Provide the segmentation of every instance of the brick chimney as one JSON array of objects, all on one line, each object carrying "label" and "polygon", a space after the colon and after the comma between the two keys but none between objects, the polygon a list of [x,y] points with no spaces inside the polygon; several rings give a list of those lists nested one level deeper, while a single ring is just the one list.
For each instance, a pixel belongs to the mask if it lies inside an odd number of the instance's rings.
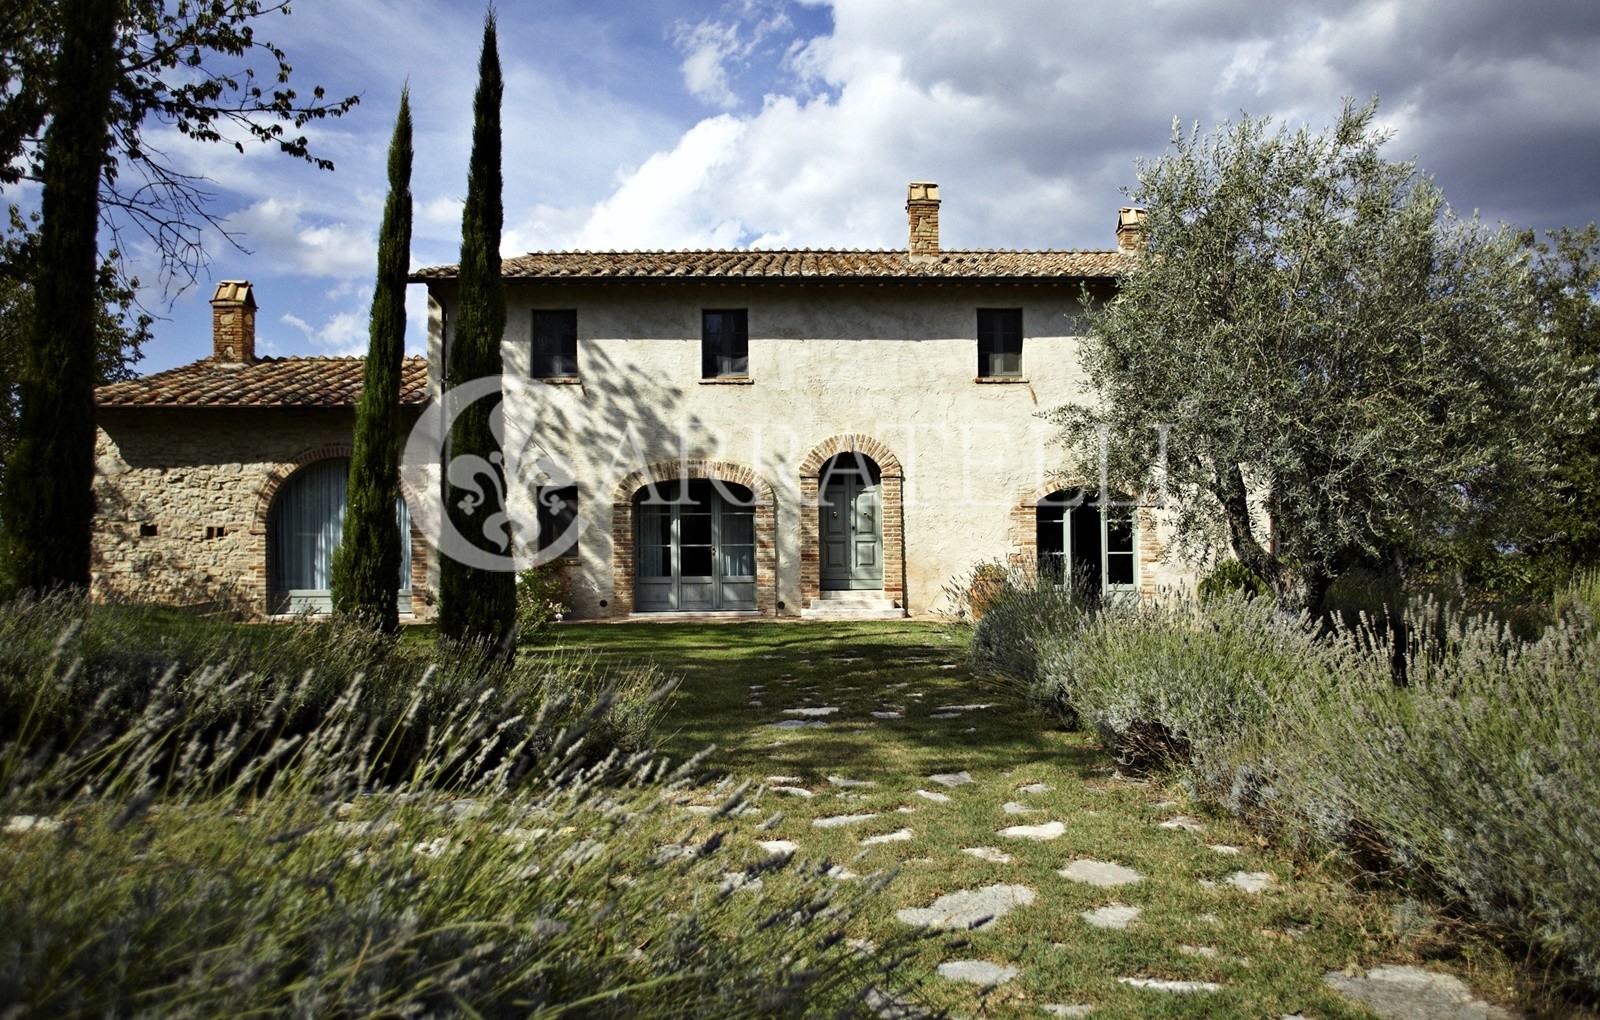
[{"label": "brick chimney", "polygon": [[906,208],[909,221],[909,253],[912,257],[937,255],[939,251],[939,234],[938,215],[940,203],[937,184],[932,182],[911,182],[909,186]]},{"label": "brick chimney", "polygon": [[248,364],[255,361],[255,321],[256,307],[251,284],[247,281],[221,281],[211,302],[213,310],[213,360],[222,363]]},{"label": "brick chimney", "polygon": [[1119,211],[1116,232],[1118,252],[1133,253],[1142,248],[1147,211],[1138,207],[1122,207]]}]

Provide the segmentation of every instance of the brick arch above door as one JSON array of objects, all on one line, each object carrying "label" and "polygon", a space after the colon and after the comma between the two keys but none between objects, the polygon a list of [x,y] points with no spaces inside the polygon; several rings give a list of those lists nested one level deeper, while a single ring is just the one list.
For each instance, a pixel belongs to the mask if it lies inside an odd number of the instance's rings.
[{"label": "brick arch above door", "polygon": [[739,485],[751,490],[756,500],[755,513],[757,610],[764,616],[774,616],[777,610],[777,577],[776,505],[773,487],[759,473],[744,465],[728,461],[674,460],[652,463],[625,476],[613,491],[611,526],[613,553],[611,616],[627,616],[634,610],[636,541],[634,507],[634,495],[646,485],[698,480],[715,480]]},{"label": "brick arch above door", "polygon": [[819,516],[820,472],[828,461],[839,454],[858,453],[871,459],[879,469],[882,488],[882,506],[884,597],[893,601],[896,607],[909,610],[905,603],[905,549],[903,495],[903,468],[900,460],[888,446],[868,434],[844,433],[832,436],[812,448],[801,462],[799,482],[801,495],[800,519],[801,599],[803,605],[821,597],[821,558]]}]

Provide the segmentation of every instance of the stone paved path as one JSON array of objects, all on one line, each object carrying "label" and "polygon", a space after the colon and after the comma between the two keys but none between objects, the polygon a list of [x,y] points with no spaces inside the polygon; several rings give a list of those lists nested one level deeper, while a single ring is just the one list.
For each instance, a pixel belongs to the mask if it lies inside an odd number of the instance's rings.
[{"label": "stone paved path", "polygon": [[[1501,1020],[1513,1014],[1484,1002],[1450,975],[1364,958],[1370,970],[1352,965],[1349,945],[1327,931],[1334,923],[1350,926],[1358,954],[1366,934],[1340,896],[1301,882],[1294,869],[1230,819],[1212,816],[1154,784],[1116,772],[1087,737],[1050,734],[1046,722],[1015,698],[1008,702],[938,651],[897,663],[887,679],[882,654],[839,654],[806,662],[777,657],[782,668],[749,685],[748,731],[721,744],[746,757],[748,777],[758,785],[750,817],[770,820],[749,836],[752,859],[782,855],[828,863],[824,873],[843,883],[880,870],[898,869],[883,924],[922,927],[960,937],[941,958],[927,960],[930,1003],[962,1015],[1088,1017],[1158,1016],[1387,1017],[1432,1020]],[[763,882],[757,869],[727,874],[724,887],[743,895]],[[884,997],[881,1016],[918,1016],[916,1003]],[[716,811],[719,801],[711,797],[684,810]],[[1333,920],[1317,911],[1347,911]]]}]

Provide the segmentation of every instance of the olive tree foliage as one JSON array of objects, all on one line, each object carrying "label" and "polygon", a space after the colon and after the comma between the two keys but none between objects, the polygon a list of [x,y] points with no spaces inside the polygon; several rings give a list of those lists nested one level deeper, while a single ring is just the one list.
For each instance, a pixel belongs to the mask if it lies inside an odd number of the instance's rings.
[{"label": "olive tree foliage", "polygon": [[1544,242],[1526,234],[1523,239],[1532,253],[1539,327],[1565,362],[1568,375],[1562,416],[1553,420],[1560,426],[1548,483],[1540,489],[1549,502],[1549,520],[1546,535],[1531,548],[1559,582],[1570,569],[1600,567],[1600,227],[1592,223],[1581,229],[1568,227],[1549,232]]},{"label": "olive tree foliage", "polygon": [[[358,102],[358,97],[329,100],[320,86],[304,97],[290,85],[292,69],[284,51],[256,34],[265,17],[290,13],[289,0],[126,0],[116,28],[116,58],[108,147],[100,185],[101,224],[115,247],[127,252],[139,240],[159,251],[164,279],[185,287],[207,263],[205,240],[212,229],[233,240],[210,205],[209,181],[181,170],[165,149],[174,134],[191,140],[227,144],[243,152],[247,143],[267,144],[321,169],[332,169],[331,162],[314,154],[302,129],[311,122],[344,114]],[[53,116],[50,100],[66,5],[62,0],[6,0],[6,16],[0,20],[0,191],[42,178],[44,137]]]},{"label": "olive tree foliage", "polygon": [[1386,159],[1374,101],[1362,106],[1347,101],[1335,124],[1320,133],[1247,116],[1204,134],[1175,127],[1171,151],[1140,164],[1132,200],[1148,209],[1143,247],[1115,297],[1092,314],[1081,354],[1094,400],[1054,411],[1066,444],[1091,463],[1102,455],[1110,484],[1168,500],[1183,554],[1228,548],[1287,602],[1318,607],[1332,580],[1349,567],[1404,564],[1406,555],[1434,540],[1469,531],[1510,535],[1526,527],[1528,484],[1540,470],[1553,395],[1551,357],[1531,321],[1530,271],[1513,234],[1454,216],[1435,185],[1411,163]]}]

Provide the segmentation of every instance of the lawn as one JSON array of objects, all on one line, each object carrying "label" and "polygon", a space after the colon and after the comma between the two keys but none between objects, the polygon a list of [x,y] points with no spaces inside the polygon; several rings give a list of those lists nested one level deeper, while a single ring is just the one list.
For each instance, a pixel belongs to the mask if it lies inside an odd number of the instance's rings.
[{"label": "lawn", "polygon": [[[1229,818],[1203,815],[1180,792],[1118,773],[1090,735],[1056,730],[1013,690],[972,673],[963,630],[936,624],[905,624],[567,625],[554,630],[541,648],[583,652],[603,666],[650,660],[683,677],[662,724],[663,752],[680,759],[715,745],[707,764],[727,778],[684,799],[686,816],[713,808],[741,783],[750,783],[750,808],[734,820],[730,867],[753,866],[773,851],[839,867],[839,882],[890,870],[897,876],[859,920],[854,937],[874,945],[907,930],[897,911],[930,907],[943,895],[999,885],[1020,906],[976,929],[921,942],[910,965],[925,978],[916,995],[919,1004],[966,1016],[1023,1017],[1090,1015],[1097,1017],[1360,1017],[1373,1015],[1325,985],[1325,973],[1458,951],[1425,923],[1406,940],[1394,932],[1406,910],[1382,895],[1356,891],[1337,865],[1293,860]],[[1017,969],[991,987],[942,977],[936,968],[958,960]],[[1453,964],[1490,993],[1505,995],[1503,967],[1468,957]],[[1104,886],[1066,876],[1107,871],[1078,861],[1113,864],[1137,874],[1137,881]],[[1126,979],[1202,983],[1188,992],[1142,987]],[[1017,825],[1060,834],[1040,840],[999,832]],[[929,777],[962,773],[972,781],[946,786]],[[786,880],[782,872],[762,876],[770,892]]]}]

